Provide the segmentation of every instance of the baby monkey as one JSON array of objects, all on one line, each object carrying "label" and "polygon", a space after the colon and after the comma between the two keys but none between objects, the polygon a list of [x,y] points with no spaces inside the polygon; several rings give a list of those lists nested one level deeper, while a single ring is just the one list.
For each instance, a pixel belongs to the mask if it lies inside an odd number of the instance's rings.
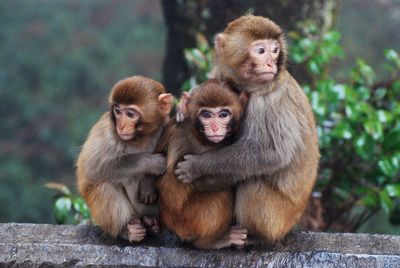
[{"label": "baby monkey", "polygon": [[240,122],[247,99],[245,94],[238,95],[225,83],[214,80],[208,80],[190,95],[185,92],[181,98],[181,111],[185,117],[185,121],[178,125],[174,119],[170,121],[160,141],[158,152],[167,154],[167,173],[158,181],[160,213],[161,221],[183,241],[191,242],[197,248],[221,248],[231,246],[243,246],[245,242],[247,231],[243,228],[236,226],[229,228],[233,215],[233,193],[231,189],[222,191],[208,192],[200,192],[195,190],[191,184],[183,183],[177,179],[174,172],[176,164],[187,154],[199,154],[225,146],[233,142],[236,134],[239,130]]},{"label": "baby monkey", "polygon": [[155,188],[153,176],[160,176],[166,171],[166,158],[160,154],[153,154],[164,127],[169,122],[169,114],[172,104],[172,95],[165,93],[164,87],[159,83],[151,79],[139,76],[134,76],[120,81],[112,89],[109,100],[110,104],[110,111],[106,112],[92,128],[77,160],[77,181],[79,192],[86,201],[90,209],[93,221],[97,224],[107,233],[114,237],[118,236],[133,242],[141,241],[145,237],[147,229],[156,233],[159,229],[158,222],[158,208],[156,204],[152,204],[155,200]]}]

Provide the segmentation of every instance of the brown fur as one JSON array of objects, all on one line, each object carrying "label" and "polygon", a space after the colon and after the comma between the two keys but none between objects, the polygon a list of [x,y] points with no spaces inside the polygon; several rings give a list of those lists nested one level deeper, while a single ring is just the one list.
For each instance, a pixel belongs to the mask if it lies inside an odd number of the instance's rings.
[{"label": "brown fur", "polygon": [[279,26],[272,21],[266,18],[250,15],[243,16],[229,23],[227,27],[222,34],[217,35],[216,39],[217,61],[218,68],[214,71],[223,71],[223,73],[217,73],[223,76],[223,79],[229,78],[232,81],[238,84],[242,81],[237,81],[237,73],[235,73],[237,67],[245,63],[249,56],[248,48],[251,42],[262,39],[272,39],[277,40],[281,48],[281,52],[278,58],[278,62],[279,70],[285,70],[287,58],[286,43],[283,33]]},{"label": "brown fur", "polygon": [[153,153],[163,128],[169,117],[161,114],[158,97],[166,91],[160,83],[141,76],[135,76],[120,81],[113,87],[110,97],[110,104],[136,104],[142,112],[141,122],[144,126],[140,135],[132,140],[124,141],[119,138],[115,130],[115,120],[112,115],[112,111],[106,112],[92,128],[77,160],[77,177],[78,189],[90,208],[93,221],[97,224],[107,233],[113,236],[121,235],[128,222],[133,218],[139,218],[145,215],[152,216],[158,214],[158,209],[156,205],[146,205],[139,202],[138,191],[140,181],[148,179],[146,175],[162,175],[165,170],[165,158]]},{"label": "brown fur", "polygon": [[[194,190],[192,186],[178,181],[174,173],[175,167],[178,161],[186,154],[197,154],[213,150],[222,146],[221,144],[206,144],[201,140],[198,127],[196,127],[197,113],[201,107],[219,107],[223,106],[232,107],[233,121],[239,121],[243,111],[243,105],[236,93],[232,92],[226,84],[213,80],[205,83],[191,98],[188,105],[188,112],[190,115],[183,124],[176,124],[173,119],[168,126],[166,132],[161,139],[161,151],[167,152],[168,158],[167,171],[165,175],[159,180],[158,185],[160,196],[159,200],[161,220],[167,227],[178,235],[182,240],[192,242],[196,247],[203,248],[210,248],[215,247],[216,243],[221,240],[230,225],[233,213],[233,195],[230,189],[218,192],[199,192]],[[233,130],[237,132],[238,127]]]},{"label": "brown fur", "polygon": [[[231,22],[223,33],[216,39],[217,61],[214,73],[217,78],[233,83],[237,88],[250,94],[242,129],[239,139],[233,144],[214,151],[195,156],[188,161],[179,162],[178,171],[186,176],[185,180],[194,181],[196,189],[207,190],[217,190],[237,185],[235,212],[237,223],[248,229],[250,235],[265,242],[272,243],[282,238],[299,220],[309,199],[316,177],[320,155],[319,154],[317,134],[313,113],[307,98],[298,84],[285,69],[286,51],[281,29],[274,23],[266,18],[248,15]],[[237,73],[247,56],[248,44],[254,40],[275,38],[282,44],[277,76],[271,81],[264,84],[252,85],[240,80]]]}]

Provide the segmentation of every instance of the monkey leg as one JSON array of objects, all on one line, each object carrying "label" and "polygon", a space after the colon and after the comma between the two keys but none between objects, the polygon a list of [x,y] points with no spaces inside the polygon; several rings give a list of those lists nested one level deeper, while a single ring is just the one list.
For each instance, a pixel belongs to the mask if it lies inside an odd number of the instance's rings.
[{"label": "monkey leg", "polygon": [[85,187],[86,196],[86,200],[91,212],[92,219],[97,224],[107,233],[115,237],[122,231],[126,224],[132,217],[133,212],[129,201],[123,191],[122,186],[104,182],[105,183],[90,184]]},{"label": "monkey leg", "polygon": [[282,192],[276,187],[268,183],[261,181],[254,181],[254,182],[242,185],[238,189],[236,195],[235,215],[238,224],[246,228],[253,239],[250,243],[255,243],[256,240],[261,240],[262,243],[272,244],[281,239],[288,233],[299,220],[305,207],[305,202],[295,202]]},{"label": "monkey leg", "polygon": [[123,183],[124,195],[126,196],[130,203],[133,211],[133,215],[138,218],[142,218],[144,216],[158,216],[158,205],[156,204],[147,204],[143,203],[139,200],[140,198],[138,190],[139,190],[139,186],[140,180],[138,179],[134,179]]},{"label": "monkey leg", "polygon": [[231,244],[232,239],[223,236],[228,228],[233,216],[233,201],[231,192],[227,191],[222,192],[216,192],[210,193],[204,192],[194,194],[193,198],[187,201],[181,213],[182,220],[181,224],[177,225],[176,231],[177,235],[185,240],[191,240],[194,246],[201,248],[219,248],[232,245]]}]

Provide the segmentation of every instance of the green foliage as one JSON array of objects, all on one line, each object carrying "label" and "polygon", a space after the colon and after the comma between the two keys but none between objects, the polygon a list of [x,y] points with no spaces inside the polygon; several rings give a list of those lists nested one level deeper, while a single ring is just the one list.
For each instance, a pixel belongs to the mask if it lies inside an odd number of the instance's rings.
[{"label": "green foliage", "polygon": [[[331,210],[327,212],[332,214],[356,229],[370,217],[381,209],[395,219],[399,209],[398,203],[400,199],[400,93],[399,89],[400,59],[397,52],[391,49],[386,50],[384,54],[387,60],[385,67],[389,72],[390,79],[385,82],[379,82],[373,69],[362,59],[358,59],[349,76],[347,81],[338,82],[329,74],[328,64],[335,58],[344,56],[343,52],[339,45],[340,37],[338,32],[329,32],[317,37],[308,33],[306,28],[306,34],[302,35],[292,32],[293,44],[289,53],[295,63],[307,66],[307,70],[312,76],[312,82],[303,85],[309,97],[316,116],[322,158],[321,159],[320,179],[316,188],[329,198]],[[338,212],[343,204],[351,204],[346,211]]]},{"label": "green foliage", "polygon": [[[310,81],[302,85],[308,96],[316,117],[321,153],[321,162],[316,190],[321,191],[326,220],[329,226],[341,224],[345,230],[356,230],[372,216],[380,211],[384,211],[392,223],[399,223],[400,201],[400,93],[400,57],[395,50],[389,49],[384,52],[387,62],[384,67],[388,71],[390,78],[384,82],[378,81],[374,70],[362,58],[358,59],[346,81],[337,81],[329,72],[329,65],[335,58],[344,58],[344,53],[340,45],[340,33],[333,31],[321,34],[313,23],[306,22],[299,25],[303,32],[289,32],[292,43],[289,54],[292,62],[305,67],[305,71],[310,76]],[[202,48],[187,49],[185,54],[190,66],[195,67],[190,86],[183,89],[190,88],[208,78],[212,61],[209,46],[201,43]]]},{"label": "green foliage", "polygon": [[107,108],[107,98],[110,90],[114,83],[125,77],[137,74],[146,75],[158,79],[159,69],[163,51],[159,49],[163,44],[162,20],[161,15],[153,11],[159,4],[154,1],[137,0],[133,1],[90,0],[86,1],[44,1],[5,0],[0,2],[0,112],[2,116],[2,123],[0,127],[0,201],[10,205],[0,211],[0,221],[33,222],[52,222],[50,198],[51,192],[42,186],[46,181],[57,180],[70,185],[74,184],[74,162],[82,144],[90,128]]},{"label": "green foliage", "polygon": [[72,194],[70,190],[66,185],[60,183],[56,183],[47,183],[45,186],[50,189],[53,189],[58,191],[54,198],[54,206],[53,210],[55,219],[58,224],[86,224],[90,223],[90,212],[88,207],[84,200],[79,196]]},{"label": "green foliage", "polygon": [[190,48],[184,49],[184,55],[187,62],[191,70],[192,74],[190,78],[186,80],[182,86],[182,91],[187,91],[189,90],[203,81],[207,80],[210,76],[211,70],[213,64],[212,55],[213,52],[209,45],[205,36],[201,33],[197,33],[196,37],[197,43],[197,48]]}]

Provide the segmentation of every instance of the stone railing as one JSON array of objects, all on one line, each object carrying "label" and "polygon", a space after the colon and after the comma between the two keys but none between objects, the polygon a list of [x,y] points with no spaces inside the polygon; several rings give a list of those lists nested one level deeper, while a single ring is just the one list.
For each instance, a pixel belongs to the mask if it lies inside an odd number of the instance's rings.
[{"label": "stone railing", "polygon": [[155,238],[150,238],[147,242],[135,245],[131,245],[122,241],[114,241],[103,234],[97,227],[37,224],[25,224],[8,223],[0,225],[0,267],[75,267],[79,266],[102,267],[106,266],[125,267],[129,266],[140,267],[329,267],[400,267],[400,236],[361,234],[319,233],[305,232],[290,234],[280,243],[273,248],[257,247],[250,247],[245,249],[197,250],[181,244],[169,235],[165,234]]}]

